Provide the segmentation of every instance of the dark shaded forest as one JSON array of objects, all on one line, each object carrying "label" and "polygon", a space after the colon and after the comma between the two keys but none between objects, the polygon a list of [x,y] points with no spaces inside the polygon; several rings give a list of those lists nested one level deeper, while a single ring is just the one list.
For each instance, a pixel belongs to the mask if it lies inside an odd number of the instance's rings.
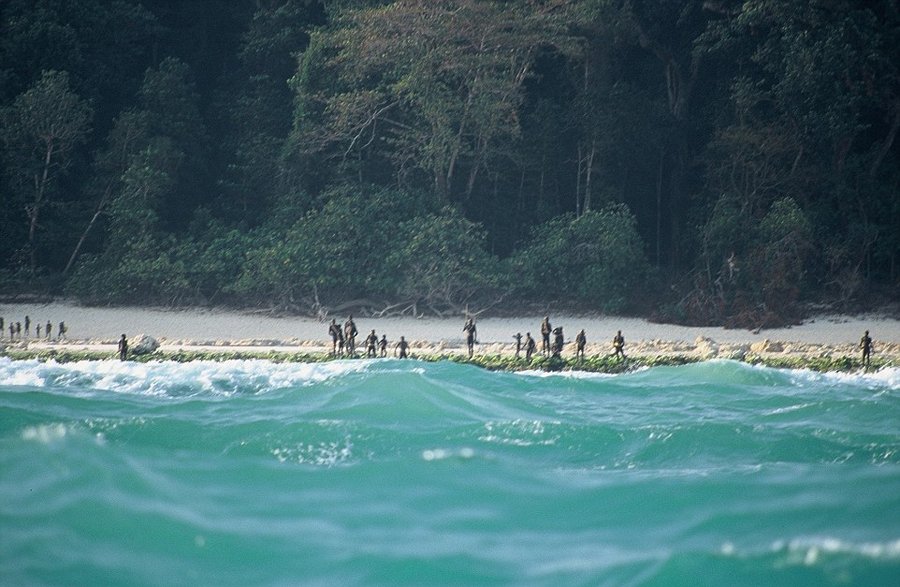
[{"label": "dark shaded forest", "polygon": [[396,0],[77,0],[0,0],[0,295],[62,295],[89,304],[213,305],[316,314],[352,307],[373,313],[457,313],[462,309],[566,308],[594,312],[631,312],[684,323],[758,327],[796,321],[811,305],[846,311],[898,299],[900,230],[900,7],[896,0]]}]

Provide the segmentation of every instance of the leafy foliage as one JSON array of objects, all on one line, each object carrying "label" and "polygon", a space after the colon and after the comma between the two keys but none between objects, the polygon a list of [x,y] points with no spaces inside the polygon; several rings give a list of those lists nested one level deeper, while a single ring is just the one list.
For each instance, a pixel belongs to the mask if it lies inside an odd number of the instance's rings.
[{"label": "leafy foliage", "polygon": [[750,2],[610,0],[364,0],[314,1],[10,0],[0,3],[0,270],[2,291],[64,291],[86,302],[264,306],[313,313],[354,301],[374,309],[441,312],[505,300],[569,304],[588,311],[655,311],[662,318],[756,328],[796,320],[809,300],[837,304],[842,309],[896,297],[900,248],[900,64],[900,11],[889,0],[754,0]]},{"label": "leafy foliage", "polygon": [[521,278],[519,287],[524,294],[540,299],[548,290],[566,294],[576,301],[589,303],[594,307],[606,312],[620,311],[628,307],[627,301],[639,294],[638,288],[644,284],[649,268],[643,250],[643,243],[637,232],[635,219],[626,206],[620,204],[610,206],[598,212],[590,211],[578,218],[566,216],[552,220],[534,230],[529,241],[515,254],[513,264]]}]

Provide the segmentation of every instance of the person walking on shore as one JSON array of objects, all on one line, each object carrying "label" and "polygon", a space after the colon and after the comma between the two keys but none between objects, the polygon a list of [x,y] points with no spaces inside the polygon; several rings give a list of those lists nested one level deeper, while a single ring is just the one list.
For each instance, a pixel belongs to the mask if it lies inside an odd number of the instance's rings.
[{"label": "person walking on shore", "polygon": [[621,357],[623,360],[627,358],[624,353],[624,348],[625,340],[622,334],[620,329],[613,339],[613,343],[614,351],[612,357]]},{"label": "person walking on shore", "polygon": [[404,336],[401,336],[400,339],[395,348],[395,355],[399,350],[399,359],[405,359],[408,357],[407,352],[409,345]]},{"label": "person walking on shore", "polygon": [[470,317],[467,320],[462,331],[466,332],[466,341],[469,358],[472,358],[474,350],[474,346],[476,339],[476,328],[474,319]]},{"label": "person walking on shore", "polygon": [[347,349],[348,355],[353,356],[355,349],[355,337],[359,333],[351,315],[349,315],[347,320],[344,325],[344,332],[345,344]]},{"label": "person walking on shore", "polygon": [[128,343],[125,334],[122,334],[120,339],[118,343],[118,353],[120,361],[127,361]]},{"label": "person walking on shore", "polygon": [[862,362],[864,367],[869,367],[872,349],[872,340],[869,335],[869,331],[866,330],[859,343],[859,347],[862,351]]},{"label": "person walking on shore", "polygon": [[24,321],[24,327],[25,337],[29,339],[30,335],[31,320],[29,315],[26,315]]},{"label": "person walking on shore", "polygon": [[384,359],[387,355],[387,350],[388,342],[384,333],[379,343],[380,351],[380,357]]},{"label": "person walking on shore", "polygon": [[531,336],[530,332],[527,332],[525,342],[525,357],[527,361],[531,361],[532,356],[536,349],[536,342]]},{"label": "person walking on shore", "polygon": [[341,327],[337,324],[336,319],[332,319],[328,332],[332,338],[333,345],[332,352],[333,355],[336,355],[338,351],[338,340],[342,338]]},{"label": "person walking on shore", "polygon": [[46,329],[45,333],[47,340],[51,340],[52,328],[52,323],[48,320],[46,324]]},{"label": "person walking on shore", "polygon": [[585,354],[586,336],[585,331],[583,328],[577,335],[575,340],[576,344],[576,358],[584,359]]},{"label": "person walking on shore", "polygon": [[522,346],[522,336],[520,332],[519,332],[513,337],[516,341],[515,358],[520,358],[520,353]]},{"label": "person walking on shore", "polygon": [[41,338],[41,334],[42,326],[39,322],[36,326],[36,338],[39,339]]},{"label": "person walking on shore", "polygon": [[15,336],[15,327],[14,323],[10,322],[9,326],[10,340],[11,341],[13,341]]},{"label": "person walking on shore", "polygon": [[544,320],[543,320],[541,325],[542,343],[542,352],[545,356],[550,354],[550,335],[552,332],[551,324],[549,320],[549,316],[545,316]]},{"label": "person walking on shore", "polygon": [[59,324],[57,338],[58,340],[62,340],[66,338],[67,329],[64,322],[62,320]]},{"label": "person walking on shore", "polygon": [[560,358],[564,343],[563,327],[556,327],[553,331],[554,337],[554,341],[552,349],[552,353],[553,357]]},{"label": "person walking on shore", "polygon": [[365,341],[367,348],[367,357],[374,358],[376,357],[376,346],[378,342],[378,338],[376,333],[374,329],[372,329],[370,335],[368,335]]}]

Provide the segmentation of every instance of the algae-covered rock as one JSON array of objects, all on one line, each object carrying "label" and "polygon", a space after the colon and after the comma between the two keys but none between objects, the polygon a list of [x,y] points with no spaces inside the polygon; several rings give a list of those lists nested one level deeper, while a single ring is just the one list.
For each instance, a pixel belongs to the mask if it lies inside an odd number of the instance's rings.
[{"label": "algae-covered rock", "polygon": [[751,350],[751,345],[747,344],[739,344],[737,345],[731,345],[720,351],[719,356],[721,358],[725,358],[733,360],[742,361]]},{"label": "algae-covered rock", "polygon": [[144,355],[154,353],[159,347],[159,342],[154,338],[148,335],[140,334],[131,341],[130,348],[131,355]]},{"label": "algae-covered rock", "polygon": [[784,347],[782,343],[775,341],[771,341],[768,339],[751,344],[750,349],[754,354],[769,353],[780,353],[784,351]]},{"label": "algae-covered rock", "polygon": [[719,353],[719,344],[711,338],[699,336],[695,342],[695,349],[698,354],[705,359],[709,359],[717,357]]}]

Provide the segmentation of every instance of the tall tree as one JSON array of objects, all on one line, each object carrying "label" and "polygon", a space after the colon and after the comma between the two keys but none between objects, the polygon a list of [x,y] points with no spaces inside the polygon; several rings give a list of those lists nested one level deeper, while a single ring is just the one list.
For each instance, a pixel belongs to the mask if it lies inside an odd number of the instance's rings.
[{"label": "tall tree", "polygon": [[[428,177],[434,191],[443,197],[464,201],[472,195],[476,180],[495,149],[515,139],[519,131],[519,109],[523,95],[523,83],[531,73],[537,49],[542,45],[563,44],[567,39],[563,26],[541,2],[510,3],[487,0],[455,0],[448,2],[402,0],[386,7],[346,12],[339,21],[339,27],[322,33],[302,62],[294,84],[303,106],[295,123],[295,142],[308,150],[326,151],[344,163],[351,163],[358,175],[364,175],[366,158],[388,163],[401,182]],[[337,84],[315,73],[323,68],[333,70]],[[322,115],[324,124],[318,124],[317,117]]]},{"label": "tall tree", "polygon": [[27,245],[30,268],[33,274],[38,267],[37,246],[41,215],[58,186],[58,180],[70,165],[73,148],[86,140],[91,128],[92,109],[89,104],[71,90],[67,72],[45,71],[34,85],[16,98],[12,105],[3,112],[2,138],[8,175],[13,185],[12,190],[23,204],[28,227]]}]

